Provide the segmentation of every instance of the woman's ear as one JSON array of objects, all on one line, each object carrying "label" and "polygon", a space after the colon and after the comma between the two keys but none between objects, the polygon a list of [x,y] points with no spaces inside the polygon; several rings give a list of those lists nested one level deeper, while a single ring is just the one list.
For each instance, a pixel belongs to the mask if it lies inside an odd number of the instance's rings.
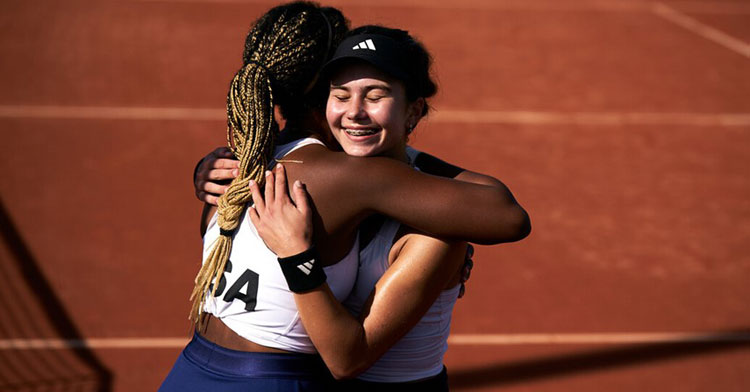
[{"label": "woman's ear", "polygon": [[279,105],[274,105],[273,109],[274,113],[274,119],[278,126],[278,129],[281,130],[285,129],[287,121],[287,120],[283,114]]},{"label": "woman's ear", "polygon": [[406,123],[407,130],[407,134],[411,132],[416,126],[420,120],[426,103],[424,98],[421,97],[410,103],[407,109],[407,125]]}]

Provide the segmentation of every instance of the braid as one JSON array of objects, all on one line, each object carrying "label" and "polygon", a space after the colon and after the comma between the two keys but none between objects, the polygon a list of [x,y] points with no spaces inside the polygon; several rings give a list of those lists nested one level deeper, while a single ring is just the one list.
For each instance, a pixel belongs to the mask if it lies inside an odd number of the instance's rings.
[{"label": "braid", "polygon": [[[311,3],[297,2],[273,8],[258,20],[246,39],[243,61],[244,65],[234,76],[227,95],[228,141],[230,148],[239,161],[239,174],[230,184],[225,194],[218,199],[218,223],[221,233],[197,275],[191,297],[192,305],[190,318],[201,327],[201,314],[207,295],[215,296],[216,285],[210,287],[223,273],[232,248],[232,238],[243,216],[246,204],[252,200],[248,185],[251,179],[262,186],[265,178],[264,172],[273,157],[275,138],[279,131],[273,115],[273,106],[278,104],[287,118],[308,108],[305,91],[327,59],[330,42],[337,44],[347,29],[348,23],[338,10],[331,8],[321,8]],[[320,17],[324,9],[329,17]],[[329,24],[328,19],[333,19],[334,23]]]}]

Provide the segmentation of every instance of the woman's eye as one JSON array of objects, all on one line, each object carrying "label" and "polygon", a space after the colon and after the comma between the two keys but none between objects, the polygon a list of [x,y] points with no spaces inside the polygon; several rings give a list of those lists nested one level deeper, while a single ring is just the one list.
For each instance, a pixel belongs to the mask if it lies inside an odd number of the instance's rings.
[{"label": "woman's eye", "polygon": [[339,95],[334,94],[333,97],[335,99],[338,101],[345,101],[350,97],[347,95],[343,95],[339,94]]},{"label": "woman's eye", "polygon": [[367,98],[370,101],[376,102],[383,98],[385,96],[381,95],[368,95]]}]

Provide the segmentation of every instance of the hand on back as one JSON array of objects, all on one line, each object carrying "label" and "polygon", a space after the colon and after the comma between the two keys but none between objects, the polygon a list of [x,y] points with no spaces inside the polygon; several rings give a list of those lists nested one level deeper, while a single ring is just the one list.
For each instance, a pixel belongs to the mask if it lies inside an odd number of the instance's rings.
[{"label": "hand on back", "polygon": [[254,206],[248,209],[248,214],[259,235],[264,241],[267,247],[280,258],[292,256],[303,252],[312,246],[312,236],[313,232],[312,213],[304,185],[298,180],[293,184],[294,202],[289,196],[286,175],[283,165],[277,164],[273,171],[266,171],[265,190],[262,196],[258,184],[253,181],[250,186]]},{"label": "hand on back", "polygon": [[230,182],[238,175],[237,170],[239,163],[235,158],[231,151],[226,147],[220,147],[212,151],[201,160],[195,170],[193,179],[196,197],[201,201],[216,206],[218,197],[225,193]]}]

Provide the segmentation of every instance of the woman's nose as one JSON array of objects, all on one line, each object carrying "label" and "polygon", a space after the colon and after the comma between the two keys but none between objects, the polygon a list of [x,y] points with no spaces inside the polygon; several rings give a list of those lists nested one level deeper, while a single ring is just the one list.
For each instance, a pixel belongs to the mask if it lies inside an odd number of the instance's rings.
[{"label": "woman's nose", "polygon": [[350,99],[348,103],[346,114],[349,119],[357,119],[365,117],[366,115],[364,108],[363,102],[358,99]]}]

